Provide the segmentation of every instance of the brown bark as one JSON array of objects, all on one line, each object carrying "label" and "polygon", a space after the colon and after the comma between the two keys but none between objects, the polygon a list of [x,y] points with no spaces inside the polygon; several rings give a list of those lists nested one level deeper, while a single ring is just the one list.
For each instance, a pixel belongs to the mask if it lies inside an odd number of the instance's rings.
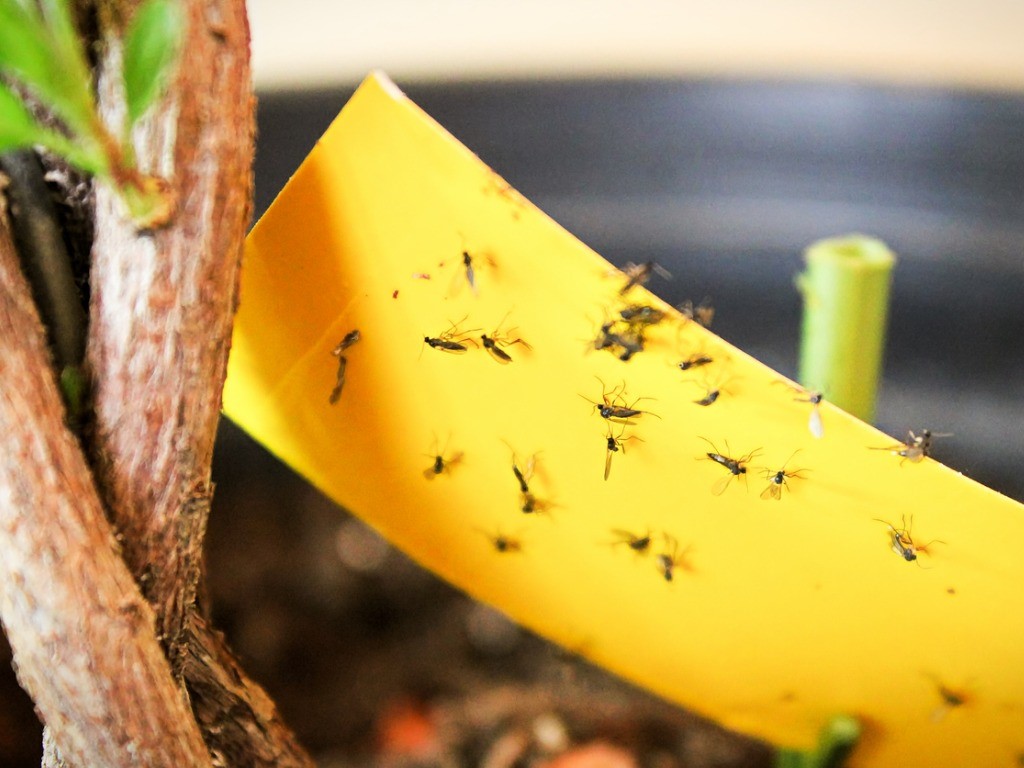
[{"label": "brown bark", "polygon": [[[124,556],[158,615],[158,629],[176,671],[180,672],[185,617],[195,602],[201,567],[201,550],[211,492],[209,473],[236,296],[241,249],[251,210],[254,109],[248,66],[248,29],[242,0],[190,0],[184,4],[189,23],[179,73],[165,102],[137,133],[136,151],[141,169],[161,175],[172,184],[177,210],[169,225],[153,232],[138,233],[115,195],[102,185],[98,189],[91,283],[92,299],[88,360],[95,388],[94,449],[98,484],[124,542]],[[115,20],[101,16],[100,109],[112,118],[124,110],[118,83],[120,51]]]},{"label": "brown bark", "polygon": [[[88,362],[95,386],[93,450],[97,482],[122,542],[124,558],[156,613],[157,630],[176,676],[183,680],[216,765],[312,765],[264,692],[246,677],[219,636],[209,631],[197,605],[202,575],[202,548],[212,493],[210,469],[234,311],[242,246],[252,210],[252,160],[254,152],[255,104],[250,83],[248,24],[243,0],[186,0],[187,31],[179,71],[166,100],[134,137],[140,169],[166,177],[176,197],[176,212],[167,227],[141,234],[125,217],[120,203],[106,188],[98,188],[91,282],[92,298]],[[117,26],[134,3],[100,8],[100,110],[113,117],[124,109],[116,84],[119,57]]]},{"label": "brown bark", "polygon": [[63,424],[64,411],[51,369],[44,335],[28,287],[20,272],[4,215],[0,215],[0,404],[0,428],[4,451],[0,467],[0,614],[12,648],[20,682],[32,696],[41,715],[57,735],[63,756],[73,764],[113,766],[207,766],[211,764],[205,745],[153,631],[154,616],[125,567],[78,444]]},{"label": "brown bark", "polygon": [[[162,105],[134,133],[139,168],[168,180],[177,206],[168,226],[152,232],[137,232],[111,190],[97,186],[87,367],[94,387],[94,423],[86,444],[95,476],[91,476],[79,445],[61,422],[63,413],[38,320],[7,239],[0,283],[0,431],[9,447],[0,470],[0,604],[21,678],[46,722],[43,766],[211,765],[310,766],[312,762],[279,717],[271,699],[245,675],[219,634],[210,628],[198,604],[202,575],[202,549],[212,492],[210,468],[234,310],[242,244],[251,213],[254,106],[249,73],[249,35],[244,0],[182,0],[188,23],[179,70]],[[119,86],[119,27],[137,3],[133,0],[100,4],[98,76],[101,109],[113,126],[124,109]]]}]

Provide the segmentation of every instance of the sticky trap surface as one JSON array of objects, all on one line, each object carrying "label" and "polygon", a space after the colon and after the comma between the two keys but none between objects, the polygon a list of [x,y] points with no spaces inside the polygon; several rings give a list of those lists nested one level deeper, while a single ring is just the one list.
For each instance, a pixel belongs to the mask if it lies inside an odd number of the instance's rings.
[{"label": "sticky trap surface", "polygon": [[[363,84],[249,236],[224,404],[227,415],[302,475],[428,568],[536,631],[673,701],[735,729],[787,746],[809,746],[831,714],[860,717],[866,730],[852,766],[1015,765],[1024,748],[1024,568],[1022,507],[927,458],[915,463],[893,453],[894,440],[823,402],[818,409],[824,436],[814,437],[815,407],[776,374],[649,294],[536,209],[380,75]],[[666,313],[664,319],[643,329],[640,351],[622,314],[639,306]],[[340,342],[355,329],[361,338],[339,351]]]}]

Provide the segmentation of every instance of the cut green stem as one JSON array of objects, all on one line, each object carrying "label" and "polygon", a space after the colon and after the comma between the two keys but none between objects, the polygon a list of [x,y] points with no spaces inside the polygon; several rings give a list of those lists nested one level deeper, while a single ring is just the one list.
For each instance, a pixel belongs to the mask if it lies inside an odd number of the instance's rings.
[{"label": "cut green stem", "polygon": [[798,276],[797,284],[804,298],[804,311],[799,373],[800,383],[809,390],[822,392],[828,400],[864,421],[872,421],[884,347],[892,269],[896,260],[895,254],[881,241],[864,235],[850,235],[814,242],[805,251],[806,271]]},{"label": "cut green stem", "polygon": [[832,718],[820,734],[818,743],[813,750],[779,749],[776,754],[775,768],[842,768],[859,739],[861,731],[859,722],[854,718],[847,715],[840,715]]}]

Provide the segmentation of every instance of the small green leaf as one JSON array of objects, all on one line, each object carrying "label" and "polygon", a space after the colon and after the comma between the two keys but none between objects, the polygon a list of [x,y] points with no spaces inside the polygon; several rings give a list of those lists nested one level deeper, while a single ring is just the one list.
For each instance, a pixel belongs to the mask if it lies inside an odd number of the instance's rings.
[{"label": "small green leaf", "polygon": [[48,41],[46,31],[38,14],[24,7],[15,0],[0,0],[0,72],[8,73],[29,86],[37,86],[52,79],[52,66],[53,54]]},{"label": "small green leaf", "polygon": [[[90,130],[93,112],[90,75],[77,37],[66,29],[71,20],[61,0],[50,0],[47,6],[55,6],[43,14],[34,6],[14,0],[0,0],[0,72],[8,74],[29,89],[73,131],[78,132]],[[64,32],[51,28],[52,23],[57,23]]]},{"label": "small green leaf", "polygon": [[155,101],[162,91],[176,59],[182,36],[184,21],[179,4],[170,0],[147,0],[134,15],[125,36],[123,61],[126,98],[130,125],[135,123]]},{"label": "small green leaf", "polygon": [[76,142],[57,132],[36,122],[19,97],[10,91],[7,87],[0,83],[0,153],[14,149],[41,146],[63,157],[69,162],[85,172],[95,175],[105,175],[108,171],[108,164],[99,147],[87,142]]},{"label": "small green leaf", "polygon": [[33,118],[18,96],[12,93],[7,87],[0,83],[0,152],[5,152],[12,149],[28,147],[38,142],[45,131]]},{"label": "small green leaf", "polygon": [[79,40],[70,8],[67,0],[40,0],[39,6],[46,25],[55,44],[55,49],[64,56],[79,57],[81,53],[81,44]]}]

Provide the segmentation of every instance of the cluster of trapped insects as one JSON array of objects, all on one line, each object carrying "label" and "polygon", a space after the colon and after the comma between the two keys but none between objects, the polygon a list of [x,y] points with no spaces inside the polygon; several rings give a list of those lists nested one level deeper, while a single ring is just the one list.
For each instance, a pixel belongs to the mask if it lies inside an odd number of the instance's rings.
[{"label": "cluster of trapped insects", "polygon": [[[509,311],[492,331],[464,327],[468,316],[451,323],[438,334],[422,336],[423,348],[457,356],[480,349],[501,365],[511,364],[521,352],[531,352],[532,346],[517,334],[517,328],[507,326]],[[645,349],[648,330],[665,320],[669,313],[650,305],[629,302],[617,309],[612,318],[604,321],[587,347],[612,354],[624,363]],[[707,447],[700,459],[712,462],[724,472],[711,488],[712,495],[722,495],[736,478],[745,481],[753,469],[759,472],[765,482],[760,499],[781,501],[791,480],[806,479],[807,469],[789,467],[799,450],[793,452],[780,468],[755,467],[750,463],[762,452],[758,449],[737,457],[701,436]],[[606,424],[604,479],[609,480],[614,455],[625,454],[627,441],[643,439],[627,432],[640,418],[660,416],[639,406],[644,398],[627,398],[625,383],[610,388],[598,378],[602,388],[599,401],[580,394]],[[654,551],[657,570],[665,581],[672,583],[678,570],[692,570],[686,557],[690,547],[681,548],[678,540],[667,532],[658,537],[614,528],[612,545],[624,545],[638,556]],[[554,505],[531,487],[538,459],[536,454],[523,461],[512,452],[511,471],[518,493],[518,508],[526,516],[547,512]],[[888,521],[875,519],[886,526],[892,551],[908,562],[914,562],[939,539],[923,544],[912,538],[912,518],[902,518],[899,527]],[[901,461],[919,462],[930,455],[934,438],[946,435],[925,430],[909,433],[904,443],[876,448],[899,456]],[[615,274],[626,279],[618,292],[623,301],[634,287],[643,286],[655,272],[667,278],[669,274],[653,261],[630,265]],[[824,395],[781,380],[794,394],[793,400],[810,404],[808,429],[816,439],[825,435],[819,406]],[[447,454],[447,446],[440,448],[435,437],[429,464],[422,473],[428,479],[451,473],[463,460],[462,452]],[[347,367],[346,350],[361,339],[360,330],[351,330],[331,352],[339,361],[335,385],[328,398],[332,405],[338,402],[344,386]],[[709,328],[715,312],[708,298],[697,304],[687,302],[678,308],[686,320]],[[524,544],[516,537],[482,531],[498,554],[521,552]],[[714,364],[714,356],[699,350],[674,363],[681,372],[694,372]],[[724,382],[710,383],[704,379],[701,396],[691,401],[702,408],[714,405],[727,390]],[[463,249],[459,263],[461,277],[475,295],[478,291],[475,258]],[[416,278],[430,279],[430,275],[417,273]]]}]

